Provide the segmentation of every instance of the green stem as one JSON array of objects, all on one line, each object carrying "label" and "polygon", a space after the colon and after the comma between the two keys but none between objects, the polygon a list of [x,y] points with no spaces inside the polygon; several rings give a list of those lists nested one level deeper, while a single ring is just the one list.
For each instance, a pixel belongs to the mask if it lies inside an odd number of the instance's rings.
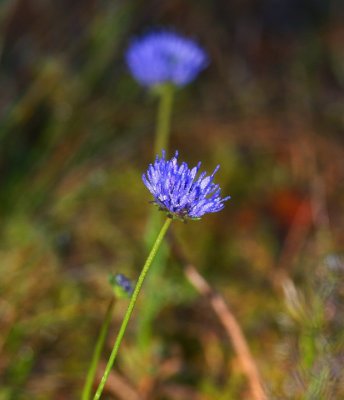
[{"label": "green stem", "polygon": [[112,351],[105,369],[104,373],[93,400],[99,400],[115,360],[122,340],[135,305],[142,286],[145,278],[155,256],[167,231],[173,219],[167,218],[157,237],[155,242],[147,258],[139,277],[137,282],[129,304],[117,337]]},{"label": "green stem", "polygon": [[[138,315],[138,333],[139,331],[138,343],[141,349],[146,348],[151,337],[151,333],[152,329],[151,324],[152,320],[157,313],[162,302],[161,299],[162,294],[158,295],[156,291],[152,289],[157,285],[159,277],[164,266],[165,267],[168,250],[166,246],[162,246],[154,262],[154,269],[152,269],[150,280],[147,283],[147,291],[144,310]],[[175,87],[169,83],[165,83],[154,88],[154,92],[159,97],[159,101],[156,125],[155,133],[154,156],[164,150],[168,153],[172,110]],[[162,221],[161,214],[152,208],[147,223],[145,234],[145,244],[149,250],[154,242],[156,233]]]},{"label": "green stem", "polygon": [[168,153],[168,143],[170,128],[170,124],[172,107],[173,99],[174,89],[173,85],[169,84],[163,84],[158,88],[158,93],[160,97],[155,138],[155,144],[154,148],[155,154],[160,154],[162,150],[166,150]]},{"label": "green stem", "polygon": [[100,357],[102,352],[107,334],[112,317],[113,310],[115,302],[115,298],[112,296],[106,312],[104,320],[100,331],[94,351],[91,363],[88,372],[82,394],[82,400],[89,400],[91,397],[91,391]]},{"label": "green stem", "polygon": [[[153,331],[152,322],[158,313],[166,296],[163,292],[155,290],[156,286],[161,284],[161,278],[167,261],[168,253],[168,247],[163,242],[153,262],[150,273],[150,279],[146,282],[145,299],[145,305],[137,317],[137,330],[138,334],[137,343],[139,348],[142,353],[147,351],[151,344],[152,335]],[[163,220],[161,213],[157,213],[155,207],[150,209],[150,211],[145,232],[145,248],[147,253],[152,246]]]}]

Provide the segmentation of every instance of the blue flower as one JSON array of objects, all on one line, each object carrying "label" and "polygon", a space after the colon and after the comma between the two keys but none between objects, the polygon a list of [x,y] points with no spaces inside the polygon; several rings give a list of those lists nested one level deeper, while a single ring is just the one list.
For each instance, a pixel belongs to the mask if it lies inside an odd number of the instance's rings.
[{"label": "blue flower", "polygon": [[221,198],[220,194],[221,190],[219,185],[213,183],[213,178],[219,167],[218,165],[210,176],[206,176],[206,172],[201,173],[197,179],[196,177],[201,165],[200,161],[194,168],[190,169],[185,162],[178,164],[178,150],[170,161],[165,159],[165,151],[162,151],[162,157],[157,156],[154,164],[150,164],[146,173],[141,176],[145,185],[154,197],[154,202],[161,210],[166,211],[171,218],[175,217],[184,221],[188,219],[198,219],[207,213],[217,212],[224,208],[224,204],[230,197]]},{"label": "blue flower", "polygon": [[120,273],[118,273],[110,276],[109,280],[114,290],[116,295],[120,298],[125,297],[130,297],[133,291],[133,287],[131,281],[124,275]]},{"label": "blue flower", "polygon": [[129,47],[126,53],[126,60],[129,68],[134,78],[142,85],[149,87],[165,83],[172,83],[178,86],[183,86],[195,79],[199,72],[207,66],[208,62],[207,56],[203,49],[193,41],[170,31],[159,31],[147,34],[134,40]]}]

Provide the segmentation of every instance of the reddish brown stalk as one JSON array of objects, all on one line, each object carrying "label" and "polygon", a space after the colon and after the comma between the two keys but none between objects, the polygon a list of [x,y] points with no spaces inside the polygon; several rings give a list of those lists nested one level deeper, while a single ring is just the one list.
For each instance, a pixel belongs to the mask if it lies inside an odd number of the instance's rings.
[{"label": "reddish brown stalk", "polygon": [[[109,393],[115,395],[117,399],[124,400],[142,400],[142,398],[137,392],[124,378],[114,371],[111,372],[105,386],[105,390]],[[97,379],[99,383],[102,376],[101,370],[102,372],[105,368],[105,363],[100,363],[100,368],[98,368]]]},{"label": "reddish brown stalk", "polygon": [[311,227],[311,219],[307,223],[303,222],[305,213],[308,207],[308,200],[304,200],[300,205],[291,224],[286,236],[278,263],[272,277],[274,287],[277,289],[281,288],[288,279],[291,266],[294,260],[300,253],[305,243]]},{"label": "reddish brown stalk", "polygon": [[[330,221],[327,204],[326,191],[326,182],[324,177],[318,167],[317,150],[315,144],[315,139],[313,135],[300,145],[298,142],[297,146],[293,143],[290,151],[292,159],[300,158],[300,164],[297,168],[296,172],[300,173],[300,169],[309,182],[309,199],[304,199],[300,204],[287,232],[277,266],[273,275],[273,284],[276,289],[283,288],[285,283],[288,283],[291,268],[296,257],[300,255],[309,235],[310,230],[314,226],[317,232],[323,230],[329,233],[327,246],[331,249],[333,240],[331,232]],[[321,236],[319,245],[319,249],[324,249],[324,238]],[[311,218],[307,217],[309,206],[311,211]]]},{"label": "reddish brown stalk", "polygon": [[252,399],[257,400],[266,400],[267,397],[262,386],[258,370],[243,333],[238,322],[226,304],[222,296],[214,291],[208,283],[199,273],[193,265],[187,264],[184,270],[187,278],[200,294],[209,299],[210,304],[224,327],[233,345],[235,351],[241,364],[243,371],[247,377],[251,391]]}]

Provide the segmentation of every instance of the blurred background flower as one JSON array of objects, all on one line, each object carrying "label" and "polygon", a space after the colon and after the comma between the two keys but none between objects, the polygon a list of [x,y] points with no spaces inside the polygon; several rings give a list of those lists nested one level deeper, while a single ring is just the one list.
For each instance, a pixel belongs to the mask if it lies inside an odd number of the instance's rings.
[{"label": "blurred background flower", "polygon": [[135,79],[143,85],[149,87],[165,83],[171,83],[177,86],[183,86],[194,80],[198,73],[206,67],[208,62],[207,57],[203,49],[194,42],[171,31],[159,31],[147,34],[137,39],[133,40],[126,53],[126,60],[130,70]]}]

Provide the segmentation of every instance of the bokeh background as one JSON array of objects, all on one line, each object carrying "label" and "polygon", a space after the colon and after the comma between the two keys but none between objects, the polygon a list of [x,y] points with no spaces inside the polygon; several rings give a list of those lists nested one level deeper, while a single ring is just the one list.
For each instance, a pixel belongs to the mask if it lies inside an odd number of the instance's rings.
[{"label": "bokeh background", "polygon": [[[152,158],[157,100],[130,77],[124,62],[124,52],[132,37],[157,27],[168,27],[197,40],[207,51],[212,62],[196,81],[176,94],[172,123],[171,149],[179,148],[182,159],[192,164],[202,160],[204,168],[210,172],[218,162],[222,165],[216,179],[232,198],[222,212],[189,224],[175,223],[172,231],[187,258],[223,296],[242,327],[270,399],[344,399],[343,375],[344,353],[343,275],[344,157],[343,139],[344,123],[344,50],[343,1],[317,0],[203,0],[199,1],[113,0],[1,0],[0,5],[0,89],[0,333],[0,399],[78,399],[112,289],[108,282],[109,273],[122,272],[135,281],[146,254],[144,237],[151,199],[140,178]],[[171,250],[161,278],[148,295],[143,291],[120,354],[118,364],[110,378],[104,399],[209,400],[250,399],[250,392],[232,345],[207,300],[200,296],[185,278],[182,264]],[[106,361],[127,303],[125,299],[117,302],[102,362]],[[139,336],[148,318],[151,328],[146,327],[144,340]]]}]

